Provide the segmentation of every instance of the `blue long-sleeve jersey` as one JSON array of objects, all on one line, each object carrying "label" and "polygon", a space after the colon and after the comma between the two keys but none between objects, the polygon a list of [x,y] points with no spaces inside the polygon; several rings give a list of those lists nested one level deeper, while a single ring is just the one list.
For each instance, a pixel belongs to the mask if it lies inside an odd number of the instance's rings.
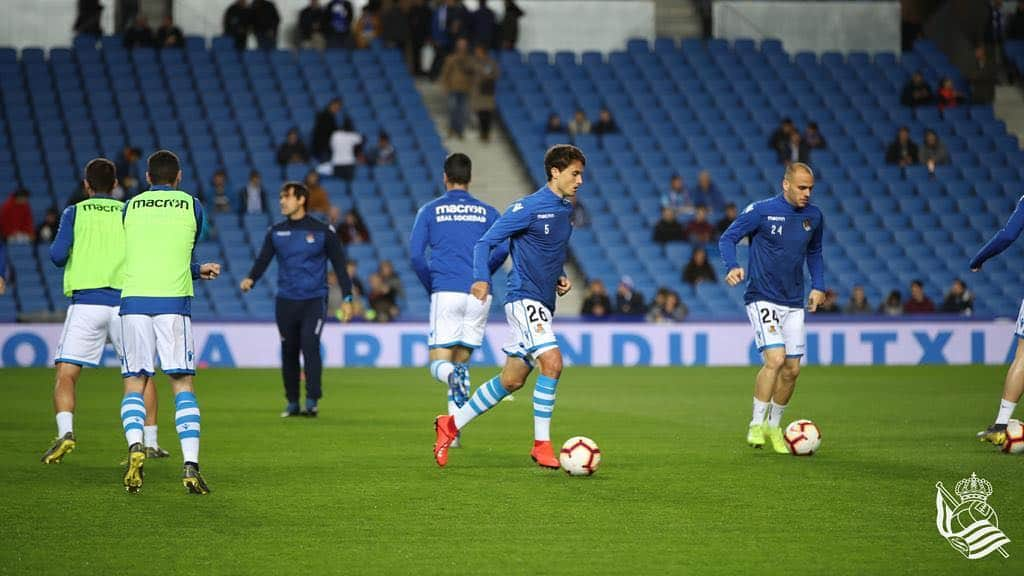
[{"label": "blue long-sleeve jersey", "polygon": [[474,249],[474,281],[490,281],[489,256],[495,247],[508,241],[510,254],[512,258],[512,270],[508,277],[508,289],[506,293],[506,303],[526,299],[542,302],[550,310],[555,310],[555,291],[559,278],[565,275],[563,268],[568,242],[572,232],[571,222],[573,207],[571,201],[561,198],[546,186],[536,192],[514,203],[494,224],[477,243]]},{"label": "blue long-sleeve jersey", "polygon": [[773,198],[751,203],[722,235],[719,244],[725,270],[738,267],[735,245],[744,237],[751,236],[747,275],[748,283],[744,298],[745,302],[766,301],[779,305],[798,308],[803,306],[804,292],[804,279],[803,264],[806,259],[812,282],[812,289],[825,290],[822,244],[824,221],[821,211],[813,204],[801,209],[790,205],[781,194]]},{"label": "blue long-sleeve jersey", "polygon": [[[74,225],[77,212],[76,205],[69,205],[62,213],[57,232],[49,248],[49,256],[54,265],[60,268],[64,267],[69,259],[74,242]],[[83,304],[113,306],[119,306],[121,302],[121,291],[115,288],[106,287],[82,290],[75,290],[72,295],[72,304]]]},{"label": "blue long-sleeve jersey", "polygon": [[1015,209],[1008,220],[1005,226],[996,233],[979,251],[970,261],[969,268],[974,269],[980,268],[987,260],[999,254],[1012,244],[1024,230],[1024,195],[1018,201]]},{"label": "blue long-sleeve jersey", "polygon": [[327,260],[331,261],[344,297],[351,297],[351,281],[346,270],[345,252],[333,227],[307,215],[299,220],[287,219],[272,226],[268,231],[260,253],[248,275],[254,282],[260,279],[274,255],[278,255],[278,298],[290,300],[305,300],[326,297],[328,289],[326,280]]},{"label": "blue long-sleeve jersey", "polygon": [[[446,291],[468,293],[474,280],[473,267],[473,251],[477,242],[499,217],[500,213],[493,207],[475,198],[465,190],[455,189],[426,204],[418,211],[410,237],[411,263],[420,281],[428,293]],[[491,254],[488,267],[491,274],[504,262],[508,254],[507,242],[498,245]],[[429,262],[426,252],[430,248]]]}]

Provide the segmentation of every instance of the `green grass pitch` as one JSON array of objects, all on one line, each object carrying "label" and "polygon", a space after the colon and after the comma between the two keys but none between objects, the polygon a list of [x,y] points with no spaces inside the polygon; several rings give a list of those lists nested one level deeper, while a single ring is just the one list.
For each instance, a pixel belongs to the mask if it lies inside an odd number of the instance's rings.
[{"label": "green grass pitch", "polygon": [[[556,445],[575,434],[597,440],[605,456],[597,476],[581,479],[535,467],[528,457],[532,436],[532,407],[527,389],[474,422],[442,471],[431,460],[432,420],[443,404],[443,389],[425,370],[354,369],[326,371],[321,418],[280,420],[283,398],[277,370],[205,370],[196,380],[203,421],[201,463],[213,491],[209,497],[186,496],[179,482],[180,460],[169,387],[161,375],[160,443],[172,451],[172,459],[147,462],[143,493],[129,496],[119,484],[124,447],[118,414],[121,385],[114,370],[86,370],[79,385],[76,425],[79,447],[59,465],[43,466],[38,459],[54,435],[50,370],[0,370],[0,483],[0,573],[5,574],[665,574],[1024,574],[1024,458],[1004,455],[972,438],[995,415],[1004,367],[805,368],[785,421],[811,417],[823,431],[822,451],[810,458],[779,456],[744,445],[754,368],[568,368],[561,379],[553,426]],[[976,562],[963,558],[939,536],[935,526],[935,482],[951,488],[974,471],[994,484],[990,501],[1011,541],[1008,560],[994,554]],[[473,376],[478,383],[495,371],[475,366]]]}]

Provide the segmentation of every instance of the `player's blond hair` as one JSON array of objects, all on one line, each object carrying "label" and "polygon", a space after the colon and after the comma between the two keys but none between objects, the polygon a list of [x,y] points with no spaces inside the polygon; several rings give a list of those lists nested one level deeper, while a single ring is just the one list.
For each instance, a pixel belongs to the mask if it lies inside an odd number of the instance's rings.
[{"label": "player's blond hair", "polygon": [[813,178],[814,174],[812,169],[808,164],[801,162],[793,162],[788,165],[784,177],[784,179],[791,182],[797,171],[800,170],[804,171]]}]

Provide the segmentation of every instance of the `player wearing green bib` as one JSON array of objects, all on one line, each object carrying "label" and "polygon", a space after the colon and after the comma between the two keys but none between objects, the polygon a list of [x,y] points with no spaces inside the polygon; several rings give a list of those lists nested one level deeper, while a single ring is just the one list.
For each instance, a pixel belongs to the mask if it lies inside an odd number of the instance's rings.
[{"label": "player wearing green bib", "polygon": [[[49,251],[53,264],[64,268],[64,294],[72,299],[56,351],[56,379],[54,398],[58,437],[42,458],[43,463],[58,463],[77,446],[73,427],[76,384],[83,366],[97,366],[101,364],[106,342],[110,340],[118,357],[122,356],[121,321],[119,314],[120,292],[123,282],[124,233],[121,218],[123,203],[109,196],[117,182],[115,165],[107,159],[97,158],[87,163],[83,185],[88,198],[65,209],[56,235]],[[158,446],[156,421],[157,399],[154,384],[146,385],[144,398],[148,416],[144,432],[146,450],[148,457],[165,457],[169,454]]]},{"label": "player wearing green bib", "polygon": [[210,491],[198,469],[200,413],[193,387],[195,369],[194,346],[190,320],[194,278],[213,279],[220,273],[220,265],[215,263],[192,264],[193,248],[202,231],[203,209],[194,197],[177,189],[182,177],[179,159],[171,152],[162,149],[149,157],[146,177],[151,189],[129,200],[124,206],[123,221],[125,236],[124,282],[121,295],[121,307],[124,353],[122,360],[125,394],[121,406],[121,417],[129,452],[123,484],[130,493],[139,492],[143,482],[143,467],[146,455],[142,442],[146,409],[142,394],[147,382],[155,373],[154,358],[158,356],[161,368],[170,378],[175,397],[175,421],[184,459],[182,482],[185,487],[193,494],[206,494]]}]

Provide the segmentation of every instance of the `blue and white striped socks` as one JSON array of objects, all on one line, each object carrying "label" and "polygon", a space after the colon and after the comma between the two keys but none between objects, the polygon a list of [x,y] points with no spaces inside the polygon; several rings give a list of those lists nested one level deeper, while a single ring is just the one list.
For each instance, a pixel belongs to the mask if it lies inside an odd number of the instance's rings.
[{"label": "blue and white striped socks", "polygon": [[535,436],[535,441],[550,441],[550,426],[555,400],[558,380],[540,374],[537,380],[533,396]]},{"label": "blue and white striped socks", "polygon": [[200,431],[200,413],[194,392],[180,392],[175,397],[175,422],[181,446],[184,461],[198,463]]},{"label": "blue and white striped socks", "polygon": [[508,393],[501,384],[500,375],[494,377],[479,387],[468,402],[454,411],[454,422],[457,429],[461,429],[472,420],[490,409],[502,400]]},{"label": "blue and white striped socks", "polygon": [[144,424],[146,416],[146,410],[142,394],[134,392],[130,392],[125,394],[121,404],[121,417],[126,441],[129,447],[134,444],[143,442],[143,438]]},{"label": "blue and white striped socks", "polygon": [[436,360],[430,363],[430,373],[435,379],[447,386],[449,376],[454,370],[455,366],[452,362],[445,360]]}]

